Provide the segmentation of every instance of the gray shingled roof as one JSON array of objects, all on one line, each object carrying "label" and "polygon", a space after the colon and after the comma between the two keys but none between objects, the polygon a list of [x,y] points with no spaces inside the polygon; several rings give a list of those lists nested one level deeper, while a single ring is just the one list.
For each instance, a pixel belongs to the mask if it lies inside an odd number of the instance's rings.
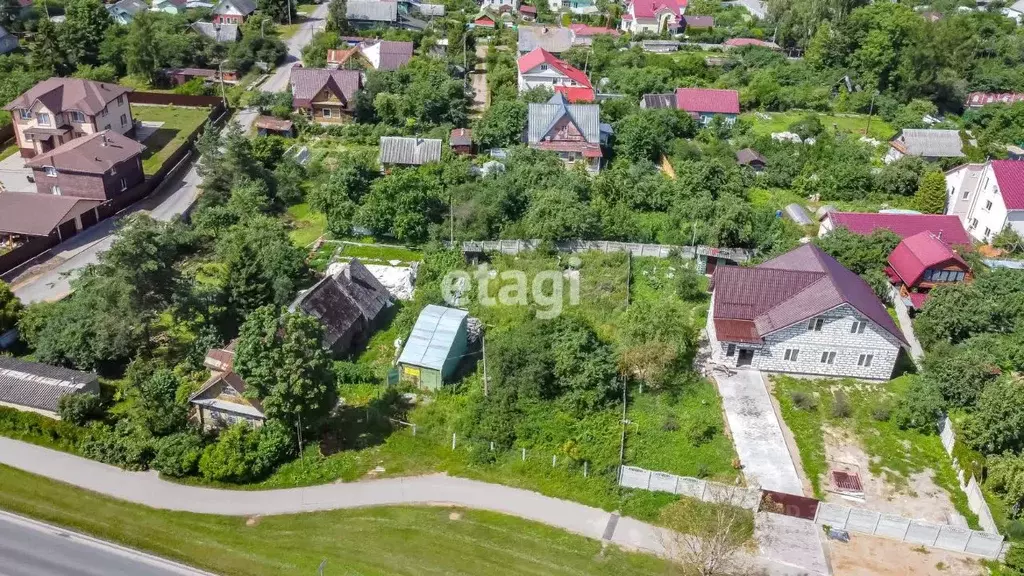
[{"label": "gray shingled roof", "polygon": [[955,130],[927,129],[904,129],[901,134],[893,142],[902,146],[905,154],[916,156],[933,157],[961,157],[965,155],[962,150],[963,144],[959,131]]},{"label": "gray shingled roof", "polygon": [[223,7],[229,4],[233,5],[241,14],[246,15],[253,13],[257,8],[256,2],[252,0],[221,0],[213,9],[213,14],[219,14],[223,13]]},{"label": "gray shingled roof", "polygon": [[518,30],[518,50],[522,53],[528,53],[539,47],[543,48],[549,52],[556,54],[566,51],[572,47],[573,35],[571,30],[567,28],[560,28],[536,26],[520,26]]},{"label": "gray shingled roof", "polygon": [[349,0],[346,4],[346,15],[348,20],[355,20],[385,22],[397,22],[398,14],[397,2],[393,1],[361,0]]},{"label": "gray shingled roof", "polygon": [[235,24],[216,24],[209,22],[196,22],[191,25],[195,31],[218,42],[234,42],[238,40],[239,34],[239,27]]},{"label": "gray shingled roof", "polygon": [[55,412],[57,411],[60,398],[66,395],[87,392],[99,393],[98,379],[96,374],[72,370],[39,363],[23,361],[15,358],[0,356],[0,402]]},{"label": "gray shingled roof", "polygon": [[407,137],[381,137],[380,142],[380,151],[379,160],[380,164],[420,165],[440,160],[442,143],[441,139],[427,139]]},{"label": "gray shingled roof", "polygon": [[426,306],[420,314],[404,347],[398,360],[399,364],[407,364],[442,371],[445,361],[449,358],[461,325],[467,319],[468,311],[444,307],[431,304]]},{"label": "gray shingled roof", "polygon": [[559,120],[567,115],[583,135],[587,142],[593,144],[600,144],[600,135],[599,106],[594,104],[568,104],[564,96],[560,93],[556,93],[546,104],[530,103],[528,110],[528,143],[535,144],[541,142]]}]

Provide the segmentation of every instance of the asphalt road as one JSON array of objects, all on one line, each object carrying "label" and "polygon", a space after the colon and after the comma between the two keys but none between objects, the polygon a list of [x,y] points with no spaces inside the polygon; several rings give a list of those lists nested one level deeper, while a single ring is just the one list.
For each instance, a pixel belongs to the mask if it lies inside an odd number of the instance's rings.
[{"label": "asphalt road", "polygon": [[182,565],[32,520],[0,512],[0,576],[202,576],[208,574]]},{"label": "asphalt road", "polygon": [[287,49],[287,54],[285,62],[275,70],[274,74],[260,86],[260,90],[267,92],[279,92],[287,89],[291,69],[296,63],[301,61],[301,52],[304,47],[311,42],[313,36],[316,32],[324,29],[329,5],[325,3],[317,6],[307,20],[301,24],[297,32],[285,41]]}]

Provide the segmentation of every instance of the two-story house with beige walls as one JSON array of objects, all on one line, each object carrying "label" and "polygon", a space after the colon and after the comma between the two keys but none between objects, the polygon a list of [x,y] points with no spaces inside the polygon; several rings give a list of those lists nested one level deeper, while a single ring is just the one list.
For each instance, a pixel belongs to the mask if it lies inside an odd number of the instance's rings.
[{"label": "two-story house with beige walls", "polygon": [[78,79],[54,77],[40,82],[5,106],[5,110],[11,112],[18,146],[22,157],[27,158],[46,153],[78,137],[108,130],[130,137],[134,137],[134,123],[129,97],[131,89],[114,84]]},{"label": "two-story house with beige walls", "polygon": [[706,328],[714,361],[731,367],[749,367],[765,371],[835,377],[849,377],[870,380],[887,380],[891,377],[901,349],[906,346],[905,338],[871,287],[862,279],[815,246],[807,244],[754,267],[717,267],[712,280],[712,299]]},{"label": "two-story house with beige walls", "polygon": [[946,213],[958,217],[970,235],[976,240],[987,243],[992,241],[993,237],[1008,227],[1024,235],[1024,160],[992,160],[982,164],[965,164],[945,172],[947,188],[947,204]]}]

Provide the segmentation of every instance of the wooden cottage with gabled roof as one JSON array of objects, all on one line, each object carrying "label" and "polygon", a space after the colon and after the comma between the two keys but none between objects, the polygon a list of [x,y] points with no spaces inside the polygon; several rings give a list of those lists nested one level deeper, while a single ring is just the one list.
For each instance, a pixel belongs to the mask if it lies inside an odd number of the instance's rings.
[{"label": "wooden cottage with gabled roof", "polygon": [[301,68],[291,68],[290,84],[293,97],[293,105],[296,111],[307,114],[313,121],[325,123],[338,123],[348,121],[354,112],[355,104],[355,95],[362,86],[362,73],[357,70],[340,70]]},{"label": "wooden cottage with gabled roof", "polygon": [[318,319],[324,327],[324,346],[338,356],[347,355],[354,347],[366,342],[378,325],[378,320],[384,311],[392,305],[392,296],[374,275],[357,259],[353,258],[334,274],[326,276],[311,288],[301,293],[289,307],[290,312],[300,311]]},{"label": "wooden cottage with gabled roof", "polygon": [[247,386],[244,380],[233,368],[236,341],[232,341],[227,347],[210,349],[203,363],[211,372],[210,378],[188,399],[192,409],[191,418],[205,430],[220,428],[243,421],[255,426],[261,426],[266,419],[262,405],[259,400],[245,397]]}]

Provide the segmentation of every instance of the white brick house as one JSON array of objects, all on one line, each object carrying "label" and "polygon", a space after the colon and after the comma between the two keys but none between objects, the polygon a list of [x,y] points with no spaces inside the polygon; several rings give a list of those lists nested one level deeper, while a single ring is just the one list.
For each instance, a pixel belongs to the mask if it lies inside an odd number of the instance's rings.
[{"label": "white brick house", "polygon": [[812,245],[806,245],[753,268],[719,267],[714,274],[712,300],[708,315],[707,332],[714,361],[731,367],[747,366],[765,371],[885,381],[891,377],[901,349],[905,344],[902,334],[872,290],[861,278]]},{"label": "white brick house", "polygon": [[994,160],[981,164],[964,164],[946,172],[947,202],[946,213],[958,217],[969,234],[978,241],[990,242],[993,236],[1008,226],[1024,235],[1024,160]]}]

